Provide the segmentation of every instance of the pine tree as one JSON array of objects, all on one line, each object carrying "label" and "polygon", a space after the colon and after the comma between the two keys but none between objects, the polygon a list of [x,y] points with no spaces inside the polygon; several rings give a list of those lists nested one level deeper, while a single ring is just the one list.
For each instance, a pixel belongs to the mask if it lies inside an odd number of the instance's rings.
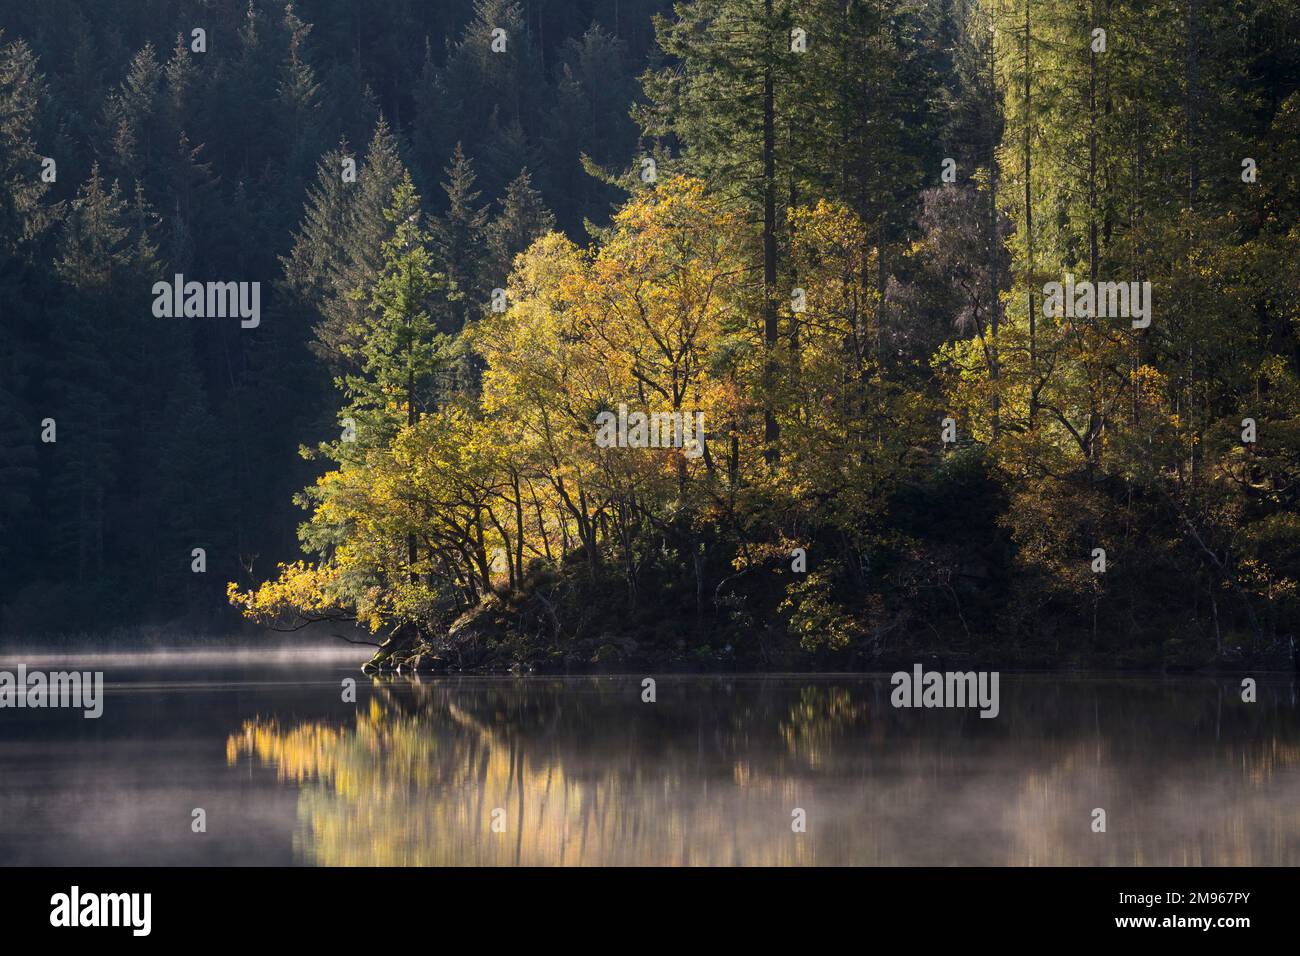
[{"label": "pine tree", "polygon": [[502,113],[498,108],[489,116],[486,134],[481,145],[476,150],[476,155],[481,158],[480,163],[482,174],[481,189],[490,197],[500,197],[511,180],[521,168],[541,168],[545,162],[541,150],[534,146],[522,124],[517,118],[502,123]]},{"label": "pine tree", "polygon": [[436,172],[443,159],[451,151],[454,141],[448,139],[451,120],[450,98],[435,60],[430,40],[426,36],[421,69],[412,90],[415,112],[412,136],[413,174],[418,188],[425,194],[433,194],[437,188]]},{"label": "pine tree", "polygon": [[640,90],[632,73],[626,44],[594,25],[579,39],[569,39],[561,50],[553,110],[543,133],[543,146],[546,156],[545,177],[538,177],[548,195],[569,198],[560,222],[569,235],[580,235],[585,220],[604,225],[622,193],[585,171],[582,158],[605,170],[621,170],[635,159],[638,131],[628,108],[640,98]]},{"label": "pine tree", "polygon": [[304,22],[296,14],[291,3],[285,10],[284,23],[289,35],[287,60],[282,67],[277,99],[284,130],[292,147],[288,160],[289,169],[295,172],[310,162],[310,158],[319,154],[319,120],[321,87],[307,58],[306,42],[313,25]]},{"label": "pine tree", "polygon": [[495,285],[503,288],[512,268],[515,256],[526,250],[534,240],[555,228],[555,217],[546,206],[540,192],[532,187],[531,175],[525,168],[509,185],[499,203],[500,211],[486,229],[486,239],[490,254],[489,271]]},{"label": "pine tree", "polygon": [[344,161],[357,161],[344,138],[336,148],[325,153],[316,164],[316,181],[307,188],[307,198],[291,251],[280,258],[286,287],[304,309],[314,310],[336,291],[334,284],[334,267],[342,256],[357,185],[343,180]]},{"label": "pine tree", "polygon": [[119,400],[129,370],[114,360],[124,352],[120,330],[114,329],[114,314],[104,315],[101,304],[118,296],[129,282],[134,243],[128,224],[128,210],[116,183],[106,188],[96,164],[69,211],[61,237],[56,269],[69,291],[66,302],[56,315],[54,340],[61,348],[51,376],[53,416],[59,428],[50,498],[56,549],[77,581],[104,580],[110,494],[121,464],[120,447],[123,408]]},{"label": "pine tree", "polygon": [[393,225],[383,216],[395,188],[408,175],[398,153],[397,140],[381,116],[363,162],[358,165],[356,183],[342,181],[343,148],[327,155],[317,167],[317,183],[309,192],[307,208],[289,260],[285,261],[286,277],[299,294],[308,296],[321,317],[315,328],[315,348],[337,371],[349,366],[347,347],[355,346],[362,309],[354,293],[370,286],[382,263],[382,245],[393,233]]},{"label": "pine tree", "polygon": [[0,268],[0,276],[4,273],[10,257],[45,230],[51,221],[51,212],[41,201],[49,187],[41,178],[41,158],[32,139],[39,105],[44,93],[44,81],[37,71],[35,58],[24,40],[3,43],[4,35],[0,31],[0,251],[5,252]]},{"label": "pine tree", "polygon": [[60,276],[75,290],[89,294],[112,290],[116,274],[130,264],[133,258],[131,232],[127,224],[127,207],[117,183],[107,186],[100,175],[99,166],[94,164],[89,180],[81,189],[66,218],[56,268]]},{"label": "pine tree", "polygon": [[436,271],[431,238],[422,225],[419,197],[408,173],[394,190],[384,216],[393,227],[393,235],[381,245],[382,263],[372,283],[354,296],[362,303],[363,317],[359,327],[360,344],[349,348],[360,371],[345,378],[350,410],[375,422],[389,416],[393,423],[415,424],[438,397],[434,387],[448,339],[437,329],[435,303],[447,287],[444,276]]},{"label": "pine tree", "polygon": [[448,314],[446,331],[454,332],[465,326],[485,304],[489,286],[486,281],[487,258],[485,246],[488,206],[476,206],[481,192],[475,189],[476,176],[473,166],[458,144],[451,158],[451,164],[444,168],[445,180],[442,187],[447,197],[447,210],[432,222],[430,230],[433,254],[437,269],[446,276],[456,297]]},{"label": "pine tree", "polygon": [[676,8],[677,20],[657,19],[660,46],[679,60],[682,67],[647,73],[643,82],[652,105],[637,111],[647,135],[674,138],[682,145],[682,165],[719,192],[740,199],[762,228],[757,259],[761,266],[761,339],[766,355],[762,397],[767,461],[774,464],[779,456],[779,420],[772,400],[778,371],[776,351],[779,343],[778,292],[778,193],[792,166],[788,143],[777,136],[795,110],[808,109],[794,97],[800,68],[799,55],[790,49],[794,19],[790,0],[704,0]]},{"label": "pine tree", "polygon": [[109,97],[104,107],[103,140],[108,145],[107,166],[110,175],[123,179],[139,179],[147,183],[151,181],[151,164],[155,149],[159,147],[159,118],[163,73],[151,43],[146,43],[133,57],[126,77],[117,91]]},{"label": "pine tree", "polygon": [[[141,570],[149,570],[157,601],[171,614],[211,610],[219,604],[223,582],[237,574],[235,538],[243,522],[239,514],[241,497],[228,481],[213,482],[212,475],[221,474],[227,460],[218,421],[210,411],[206,394],[187,347],[182,349],[170,368],[159,398],[160,408],[145,456],[155,464],[147,477],[154,527],[150,552],[141,556]],[[194,574],[191,568],[193,548],[203,548],[207,567],[206,574]],[[182,336],[177,345],[188,345],[188,336]]]},{"label": "pine tree", "polygon": [[[537,128],[544,116],[540,99],[547,86],[542,63],[519,4],[510,0],[475,0],[473,19],[464,27],[459,40],[448,49],[437,87],[446,93],[440,107],[426,99],[421,125],[427,131],[441,125],[443,143],[461,143],[467,155],[486,158],[493,133],[481,120],[495,114],[497,135],[521,136],[530,145],[537,139]],[[484,183],[490,189],[502,189],[510,176],[529,159],[519,159],[499,182]],[[501,53],[492,50],[493,30],[504,30],[505,48]]]},{"label": "pine tree", "polygon": [[19,557],[23,542],[33,540],[22,531],[34,517],[40,422],[47,414],[31,403],[27,392],[39,366],[36,319],[45,319],[41,308],[48,283],[32,270],[32,257],[58,209],[44,202],[49,186],[40,177],[41,163],[33,138],[45,89],[30,48],[23,41],[6,42],[0,30],[0,306],[0,538],[0,562],[15,570],[0,582],[0,593],[12,592],[21,582]]},{"label": "pine tree", "polygon": [[161,201],[168,218],[171,234],[167,247],[167,260],[174,269],[183,273],[194,266],[196,251],[196,237],[208,235],[209,227],[204,220],[205,213],[210,209],[209,198],[216,193],[217,182],[211,164],[200,158],[203,146],[192,146],[186,133],[182,130],[173,151],[159,159],[164,190]]},{"label": "pine tree", "polygon": [[[382,246],[383,262],[373,283],[365,292],[365,313],[360,327],[361,343],[351,351],[361,371],[344,379],[350,412],[363,439],[355,444],[358,450],[392,435],[402,423],[409,429],[442,398],[440,386],[448,358],[448,338],[438,331],[434,302],[446,289],[445,277],[435,272],[429,234],[422,227],[419,197],[408,173],[394,191],[384,215],[395,232]],[[412,585],[418,584],[418,544],[414,531],[407,535],[408,574]]]},{"label": "pine tree", "polygon": [[178,34],[171,56],[164,69],[165,105],[166,122],[173,138],[178,137],[188,124],[192,127],[198,91],[199,72],[189,47],[182,34]]}]

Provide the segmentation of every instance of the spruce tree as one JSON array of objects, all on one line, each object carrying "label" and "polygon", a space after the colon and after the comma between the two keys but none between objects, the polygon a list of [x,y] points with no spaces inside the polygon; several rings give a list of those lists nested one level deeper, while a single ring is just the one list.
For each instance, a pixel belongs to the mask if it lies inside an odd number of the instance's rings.
[{"label": "spruce tree", "polygon": [[28,45],[22,40],[4,43],[4,34],[0,31],[0,250],[5,253],[0,264],[0,276],[10,264],[10,257],[45,230],[51,221],[51,214],[42,201],[49,187],[41,178],[41,157],[33,140],[38,108],[45,91],[43,79],[37,71],[36,61]]},{"label": "spruce tree", "polygon": [[345,347],[356,345],[356,329],[360,323],[362,309],[354,293],[369,286],[377,274],[382,261],[382,245],[393,233],[393,225],[383,216],[395,188],[407,174],[398,152],[397,139],[381,116],[363,161],[357,165],[356,182],[342,181],[343,150],[327,155],[317,167],[317,182],[308,195],[307,210],[285,268],[288,280],[301,293],[309,296],[320,317],[315,326],[315,348],[337,372],[350,365]]},{"label": "spruce tree", "polygon": [[445,179],[442,188],[447,198],[447,210],[430,224],[431,242],[436,267],[451,283],[454,299],[446,319],[446,332],[458,332],[483,308],[491,288],[504,287],[503,277],[495,276],[491,285],[487,281],[487,252],[485,245],[489,207],[477,205],[480,193],[475,187],[476,175],[472,164],[458,144],[452,155],[450,165],[444,168]]},{"label": "spruce tree", "polygon": [[499,203],[499,212],[486,229],[486,239],[490,254],[488,272],[496,286],[503,287],[512,267],[515,256],[527,249],[535,239],[555,228],[555,217],[546,206],[540,192],[533,188],[530,173],[525,168],[509,185]]},{"label": "spruce tree", "polygon": [[794,99],[801,63],[791,47],[794,18],[791,0],[704,0],[675,8],[676,20],[657,18],[660,46],[681,65],[647,73],[643,80],[651,105],[637,111],[647,135],[680,143],[684,168],[707,181],[712,188],[742,201],[761,230],[756,258],[761,285],[757,293],[761,318],[761,340],[765,354],[762,387],[765,454],[770,465],[779,457],[779,419],[774,405],[779,337],[778,240],[781,183],[788,181],[791,159],[788,142],[777,136],[795,110],[808,108]]}]

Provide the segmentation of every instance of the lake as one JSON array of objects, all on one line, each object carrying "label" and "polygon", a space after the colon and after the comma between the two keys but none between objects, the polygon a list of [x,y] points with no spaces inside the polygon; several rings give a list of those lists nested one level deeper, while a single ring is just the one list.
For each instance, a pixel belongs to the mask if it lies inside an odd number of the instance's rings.
[{"label": "lake", "polygon": [[[1242,702],[1240,677],[1001,674],[999,715],[982,720],[976,710],[893,708],[889,675],[656,675],[656,702],[642,702],[642,676],[368,678],[357,671],[364,649],[342,647],[270,653],[247,651],[5,656],[0,668],[103,670],[105,685],[103,717],[83,720],[80,710],[0,709],[0,863],[8,865],[512,865],[1005,865],[1300,865],[1300,715],[1293,676],[1258,674],[1257,702]],[[1106,810],[1106,832],[1093,832],[1094,808]],[[356,678],[356,702],[344,701],[343,680]]]}]

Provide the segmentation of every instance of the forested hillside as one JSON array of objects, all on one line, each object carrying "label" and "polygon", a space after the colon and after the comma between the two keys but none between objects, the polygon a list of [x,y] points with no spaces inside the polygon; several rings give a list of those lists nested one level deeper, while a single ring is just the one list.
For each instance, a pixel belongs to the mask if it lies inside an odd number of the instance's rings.
[{"label": "forested hillside", "polygon": [[[381,254],[383,211],[402,168],[418,182],[424,211],[444,239],[437,266],[465,282],[467,302],[480,269],[502,270],[534,215],[582,237],[585,217],[604,222],[620,192],[584,173],[581,158],[622,169],[639,136],[628,111],[654,40],[650,16],[665,4],[640,0],[512,5],[465,0],[301,3],[192,0],[18,3],[0,2],[0,595],[5,632],[88,630],[184,617],[191,625],[229,628],[237,620],[225,605],[225,581],[258,579],[298,553],[292,494],[320,471],[296,452],[332,431],[337,410],[331,333],[347,316],[319,309],[312,286],[323,267],[362,279]],[[151,313],[153,283],[179,273],[196,280],[261,281],[263,317],[255,330],[216,320],[161,321]],[[322,248],[316,180],[326,164],[325,190],[341,184],[335,154],[355,156],[361,172],[355,185],[368,222],[332,236],[339,249]],[[512,32],[509,54],[491,60],[483,43],[493,24]],[[194,547],[206,548],[207,573],[191,573]],[[44,418],[56,421],[57,443],[41,442]],[[42,158],[56,159],[54,182],[42,181]],[[205,52],[193,52],[193,29],[205,29]]]},{"label": "forested hillside", "polygon": [[[0,556],[4,629],[14,634],[175,620],[229,628],[235,615],[280,628],[361,626],[396,660],[448,666],[860,666],[923,652],[1053,665],[1082,659],[1148,666],[1282,658],[1300,626],[1300,230],[1300,13],[1288,2],[1038,0],[699,0],[693,2],[190,2],[12,5],[0,13],[0,305]],[[260,281],[261,319],[159,317],[154,283]]]}]

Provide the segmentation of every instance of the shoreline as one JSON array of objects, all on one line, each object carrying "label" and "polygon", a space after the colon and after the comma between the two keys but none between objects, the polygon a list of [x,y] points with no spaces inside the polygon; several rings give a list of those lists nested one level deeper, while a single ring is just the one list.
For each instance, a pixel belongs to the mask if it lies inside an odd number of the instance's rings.
[{"label": "shoreline", "polygon": [[[363,642],[309,629],[295,634],[247,630],[205,635],[188,629],[181,638],[167,639],[168,628],[162,626],[92,634],[25,636],[0,641],[0,665],[74,659],[103,664],[140,664],[165,667],[172,663],[250,664],[277,663],[289,668],[313,658],[368,674],[594,676],[626,674],[848,674],[893,673],[919,664],[934,671],[995,671],[1016,674],[1086,674],[1215,676],[1300,673],[1300,663],[1291,656],[1285,637],[1258,651],[1236,641],[1222,656],[1186,652],[1164,655],[1155,644],[1114,653],[1080,652],[1058,660],[1045,649],[1000,647],[995,637],[987,647],[972,650],[905,643],[874,654],[856,648],[837,654],[802,654],[780,649],[766,657],[755,647],[703,646],[654,647],[610,635],[542,649],[521,644],[520,636],[508,633],[467,655],[450,646],[444,634],[431,643]],[[738,640],[733,633],[716,640]]]}]

